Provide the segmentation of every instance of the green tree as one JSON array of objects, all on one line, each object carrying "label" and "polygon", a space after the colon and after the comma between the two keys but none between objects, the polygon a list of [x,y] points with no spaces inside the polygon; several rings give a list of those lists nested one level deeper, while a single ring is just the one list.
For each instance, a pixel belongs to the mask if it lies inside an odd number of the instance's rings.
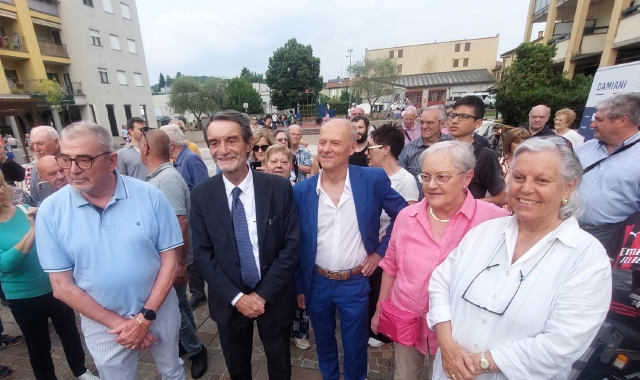
[{"label": "green tree", "polygon": [[176,79],[181,77],[182,76],[181,72],[177,72],[175,77]]},{"label": "green tree", "polygon": [[265,83],[265,81],[264,77],[262,73],[252,72],[247,68],[243,67],[240,74],[240,78],[250,83]]},{"label": "green tree", "polygon": [[396,60],[389,58],[384,58],[368,59],[364,59],[356,62],[349,67],[348,71],[353,78],[350,89],[356,96],[352,96],[352,100],[361,97],[367,100],[369,104],[373,105],[383,96],[389,95],[393,94],[395,90],[394,83],[397,78],[397,73]]},{"label": "green tree", "polygon": [[239,77],[228,80],[226,91],[227,89],[227,96],[224,108],[227,109],[233,109],[242,112],[246,111],[245,110],[242,103],[248,103],[248,107],[247,112],[250,114],[254,114],[263,113],[262,99],[259,93],[252,86],[249,82]]},{"label": "green tree", "polygon": [[195,78],[187,76],[182,76],[173,80],[172,90],[169,96],[169,100],[168,105],[174,109],[176,113],[181,113],[190,112],[199,119],[205,114],[215,112],[222,109],[226,99],[226,90],[223,82],[220,78],[210,77],[207,81],[203,82]]},{"label": "green tree", "polygon": [[64,96],[60,84],[56,81],[48,79],[43,79],[38,81],[38,85],[41,91],[44,93],[46,102],[56,107],[57,111],[60,112],[61,110],[60,104],[61,106]]},{"label": "green tree", "polygon": [[350,100],[350,95],[348,90],[347,89],[343,89],[340,94],[339,99],[344,102],[347,102],[347,104]]},{"label": "green tree", "polygon": [[162,73],[160,73],[158,85],[158,89],[165,88],[166,86],[165,78]]},{"label": "green tree", "polygon": [[168,75],[167,75],[165,80],[166,86],[167,87],[171,87],[172,85],[174,80]]},{"label": "green tree", "polygon": [[[563,108],[572,108],[578,116],[583,113],[593,78],[578,74],[571,80],[567,79],[562,72],[555,71],[553,59],[556,53],[556,46],[531,43],[523,43],[515,49],[516,57],[512,65],[504,70],[501,82],[497,86],[495,107],[502,115],[503,123],[510,125],[522,125],[528,123],[528,115],[532,107],[539,104],[543,104],[549,106],[553,112]],[[577,122],[581,121],[578,117]]]},{"label": "green tree", "polygon": [[300,94],[307,90],[311,93],[318,93],[322,87],[322,78],[320,75],[320,59],[313,56],[313,50],[311,45],[303,45],[297,42],[295,38],[289,40],[285,45],[274,52],[273,56],[269,58],[269,64],[265,75],[267,84],[271,90],[271,102],[279,109],[295,108],[300,98]]}]

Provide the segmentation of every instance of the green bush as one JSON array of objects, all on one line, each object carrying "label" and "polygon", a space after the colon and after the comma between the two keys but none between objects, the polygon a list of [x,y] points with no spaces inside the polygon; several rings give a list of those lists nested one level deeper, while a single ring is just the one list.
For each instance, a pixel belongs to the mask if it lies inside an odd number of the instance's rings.
[{"label": "green bush", "polygon": [[343,101],[339,99],[333,98],[326,103],[332,108],[330,109],[335,110],[336,114],[347,114],[349,105],[347,101]]}]

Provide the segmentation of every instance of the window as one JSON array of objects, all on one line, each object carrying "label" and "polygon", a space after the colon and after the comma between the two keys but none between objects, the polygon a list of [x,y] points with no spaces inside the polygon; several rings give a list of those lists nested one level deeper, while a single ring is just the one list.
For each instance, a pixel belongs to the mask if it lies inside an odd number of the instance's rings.
[{"label": "window", "polygon": [[91,112],[94,124],[95,123],[97,123],[97,120],[94,107],[93,105],[89,105]]},{"label": "window", "polygon": [[111,35],[110,33],[110,41],[112,49],[117,50],[121,50],[120,45],[119,39],[117,35]]},{"label": "window", "polygon": [[394,58],[394,51],[389,51],[389,58]]},{"label": "window", "polygon": [[97,46],[102,46],[101,44],[99,32],[96,30],[94,30],[90,29],[90,34],[92,41],[92,45]]},{"label": "window", "polygon": [[109,83],[107,71],[108,70],[100,68],[98,69],[100,77],[100,82],[103,83]]},{"label": "window", "polygon": [[121,5],[121,9],[122,17],[126,19],[131,19],[129,8],[128,4],[120,3]]},{"label": "window", "polygon": [[400,65],[397,65],[397,70],[396,70],[398,75],[402,74],[402,64],[398,64]]},{"label": "window", "polygon": [[469,63],[469,58],[464,58],[463,61],[463,67],[467,67]]},{"label": "window", "polygon": [[136,50],[135,40],[127,39],[127,42],[129,53],[136,54],[137,54],[137,48]]},{"label": "window", "polygon": [[453,66],[454,68],[459,66],[459,59],[454,59],[453,62]]},{"label": "window", "polygon": [[465,43],[465,51],[470,51],[470,43]]},{"label": "window", "polygon": [[131,105],[124,105],[125,115],[126,119],[128,120],[132,118],[131,107]]},{"label": "window", "polygon": [[419,91],[407,91],[405,92],[405,96],[410,102],[412,106],[418,107],[420,106],[422,98],[422,90],[417,90]]},{"label": "window", "polygon": [[113,9],[112,0],[102,0],[103,4],[104,11],[112,14],[114,13]]},{"label": "window", "polygon": [[460,52],[461,44],[455,44],[455,52]]},{"label": "window", "polygon": [[143,86],[143,82],[142,75],[139,73],[134,73],[134,82],[136,86],[141,87]]},{"label": "window", "polygon": [[398,50],[398,52],[397,57],[399,58],[403,58],[403,50]]},{"label": "window", "polygon": [[127,81],[126,74],[124,71],[117,71],[117,73],[118,83],[121,85],[127,85]]},{"label": "window", "polygon": [[93,0],[83,0],[83,4],[89,6],[93,7],[94,6],[93,4]]},{"label": "window", "polygon": [[444,102],[446,99],[446,89],[430,89],[428,93],[428,101],[431,102]]}]

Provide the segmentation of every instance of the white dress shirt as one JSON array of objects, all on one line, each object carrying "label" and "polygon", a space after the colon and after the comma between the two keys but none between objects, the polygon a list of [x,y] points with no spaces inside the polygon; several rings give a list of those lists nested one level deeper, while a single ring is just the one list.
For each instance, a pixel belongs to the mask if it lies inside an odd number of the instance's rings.
[{"label": "white dress shirt", "polygon": [[[249,234],[253,253],[258,271],[259,276],[261,276],[259,254],[257,228],[257,222],[255,201],[252,170],[250,168],[244,180],[238,186],[241,191],[239,198],[243,205],[247,221]],[[226,179],[223,174],[223,180],[230,213],[232,210],[233,197],[232,192],[236,186]],[[234,306],[244,293],[240,292],[230,303]]]},{"label": "white dress shirt", "polygon": [[318,219],[316,265],[324,269],[334,271],[351,269],[362,264],[367,255],[361,236],[357,219],[356,210],[348,171],[338,206],[336,207],[331,199],[322,188],[322,170],[318,179],[316,190],[319,197],[318,208]]},{"label": "white dress shirt", "polygon": [[[609,260],[603,247],[595,238],[580,229],[576,219],[571,217],[544,237],[515,262],[511,265],[518,234],[518,221],[516,215],[487,221],[469,231],[460,244],[434,272],[429,285],[430,309],[427,318],[430,328],[441,322],[451,321],[454,341],[470,353],[489,351],[502,373],[478,375],[476,379],[567,379],[572,363],[582,355],[595,336],[609,309],[611,294],[611,273]],[[434,365],[433,380],[446,379],[439,350]],[[498,313],[502,312],[516,294],[503,317],[479,308],[461,298],[468,287],[466,299]],[[469,286],[477,275],[487,266],[499,264],[484,272]],[[520,283],[521,273],[526,278]]]}]

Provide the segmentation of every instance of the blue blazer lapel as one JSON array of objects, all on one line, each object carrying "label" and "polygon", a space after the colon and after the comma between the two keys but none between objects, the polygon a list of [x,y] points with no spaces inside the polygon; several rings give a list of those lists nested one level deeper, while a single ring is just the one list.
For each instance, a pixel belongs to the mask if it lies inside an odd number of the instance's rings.
[{"label": "blue blazer lapel", "polygon": [[367,223],[367,219],[366,215],[368,206],[368,195],[371,190],[367,188],[367,181],[364,180],[363,175],[364,171],[360,167],[349,165],[349,176],[356,212],[359,228],[363,242],[364,243],[366,239]]}]

